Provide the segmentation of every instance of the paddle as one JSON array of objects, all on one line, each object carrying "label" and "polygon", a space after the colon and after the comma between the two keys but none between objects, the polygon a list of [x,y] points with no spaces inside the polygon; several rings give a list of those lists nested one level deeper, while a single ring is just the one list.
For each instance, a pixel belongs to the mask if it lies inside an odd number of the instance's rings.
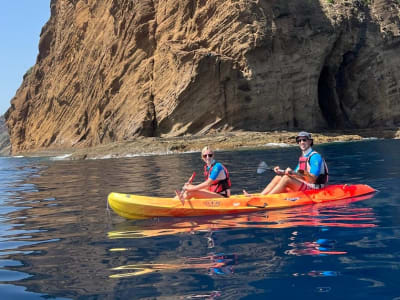
[{"label": "paddle", "polygon": [[[261,174],[268,170],[270,171],[274,171],[275,172],[274,168],[269,166],[265,161],[261,161],[258,166],[257,169],[257,174]],[[243,194],[248,197],[251,197],[251,193],[250,195],[246,190],[243,190]],[[278,171],[283,174],[284,172],[284,170],[279,169]]]},{"label": "paddle", "polygon": [[[271,171],[275,172],[274,167],[270,167],[265,161],[261,161],[258,166],[257,169],[257,174],[261,174],[268,170]],[[299,176],[303,177],[305,175],[300,172],[290,171],[289,171],[287,175],[290,176]],[[277,170],[279,175],[286,175],[285,170],[279,169]],[[247,191],[245,190],[243,190],[243,194],[248,197],[251,197],[251,194],[247,193]],[[261,207],[262,208],[265,206],[262,206],[252,205],[248,203],[249,206]]]},{"label": "paddle", "polygon": [[[176,190],[176,192],[175,190],[177,196],[182,203],[182,205],[184,205],[185,199],[183,198],[183,194],[185,190],[183,185],[181,191]],[[188,180],[187,183],[190,184],[192,183],[196,175],[196,172],[193,172],[191,176]]]},{"label": "paddle", "polygon": [[[268,170],[270,171],[274,171],[274,168],[269,166],[268,165],[265,161],[261,161],[258,166],[257,169],[257,174],[261,174]],[[279,172],[284,172],[283,170],[279,170]]]},{"label": "paddle", "polygon": [[[261,174],[268,170],[271,171],[275,171],[274,168],[275,167],[270,167],[265,161],[261,161],[263,162],[260,162],[257,168],[257,174]],[[292,175],[303,176],[300,172],[290,171],[288,175]],[[279,169],[278,172],[283,175],[285,172],[285,170]]]}]

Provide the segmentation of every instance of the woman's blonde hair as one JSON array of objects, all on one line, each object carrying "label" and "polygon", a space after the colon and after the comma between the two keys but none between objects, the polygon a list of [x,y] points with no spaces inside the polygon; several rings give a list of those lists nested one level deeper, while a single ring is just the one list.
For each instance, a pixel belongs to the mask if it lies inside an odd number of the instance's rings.
[{"label": "woman's blonde hair", "polygon": [[214,152],[210,146],[206,146],[202,149],[201,154],[201,158],[205,152],[208,151],[213,154],[214,154]]}]

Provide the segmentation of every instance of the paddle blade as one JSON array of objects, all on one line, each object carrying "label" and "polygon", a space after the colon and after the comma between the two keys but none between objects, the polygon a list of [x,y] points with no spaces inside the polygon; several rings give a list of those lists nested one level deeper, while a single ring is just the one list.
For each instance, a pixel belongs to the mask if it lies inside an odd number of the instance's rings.
[{"label": "paddle blade", "polygon": [[261,174],[265,172],[265,171],[269,169],[268,164],[267,166],[266,162],[262,161],[258,166],[257,170],[257,174]]}]

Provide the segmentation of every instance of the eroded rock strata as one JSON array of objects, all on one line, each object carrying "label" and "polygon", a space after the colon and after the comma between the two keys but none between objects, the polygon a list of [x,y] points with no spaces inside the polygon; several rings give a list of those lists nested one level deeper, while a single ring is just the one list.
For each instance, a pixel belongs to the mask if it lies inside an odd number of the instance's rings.
[{"label": "eroded rock strata", "polygon": [[260,131],[279,129],[322,129],[396,127],[400,125],[400,17],[399,0],[279,0],[275,1],[225,0],[140,0],[51,0],[51,17],[42,30],[36,64],[25,76],[6,115],[13,153],[44,148],[85,147],[132,139],[141,136],[168,137],[236,129]]}]

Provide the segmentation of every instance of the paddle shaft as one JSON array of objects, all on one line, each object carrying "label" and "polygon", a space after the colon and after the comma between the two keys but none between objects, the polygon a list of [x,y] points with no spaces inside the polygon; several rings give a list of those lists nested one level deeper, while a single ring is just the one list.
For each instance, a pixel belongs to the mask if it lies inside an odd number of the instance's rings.
[{"label": "paddle shaft", "polygon": [[[275,167],[271,167],[263,161],[263,162],[260,163],[258,168],[257,169],[257,173],[261,174],[262,173],[266,170],[272,171],[275,172]],[[290,175],[300,175],[301,177],[301,174],[294,171],[291,171],[287,174]],[[285,170],[279,169],[278,168],[277,172],[283,174],[285,173]]]},{"label": "paddle shaft", "polygon": [[196,175],[196,172],[193,172],[193,173],[189,179],[187,183],[191,184],[193,181]]},{"label": "paddle shaft", "polygon": [[[183,196],[185,190],[184,187],[184,185],[179,193],[179,191],[176,191],[176,194],[182,203],[183,206],[185,201],[184,199]],[[187,183],[191,184],[193,181],[196,175],[196,172],[193,172],[191,176],[188,180]]]},{"label": "paddle shaft", "polygon": [[[280,175],[284,175],[282,174],[288,175],[290,176],[290,175],[294,176],[298,175],[296,176],[302,176],[304,175],[298,172],[293,171],[289,171],[288,174],[286,174],[286,171],[281,169],[278,169],[278,173],[280,173]],[[275,172],[274,168],[270,168],[268,169]]]},{"label": "paddle shaft", "polygon": [[[267,170],[272,171],[282,176],[282,175],[287,175],[289,176],[305,178],[305,173],[293,171],[290,171],[286,174],[286,171],[281,169],[278,169],[277,172],[275,170],[275,168],[270,167],[264,162],[263,162],[259,165],[264,164],[261,166],[259,166],[258,170],[257,168],[257,173],[261,173],[260,172],[259,170]],[[260,171],[262,172],[264,171]]]}]

